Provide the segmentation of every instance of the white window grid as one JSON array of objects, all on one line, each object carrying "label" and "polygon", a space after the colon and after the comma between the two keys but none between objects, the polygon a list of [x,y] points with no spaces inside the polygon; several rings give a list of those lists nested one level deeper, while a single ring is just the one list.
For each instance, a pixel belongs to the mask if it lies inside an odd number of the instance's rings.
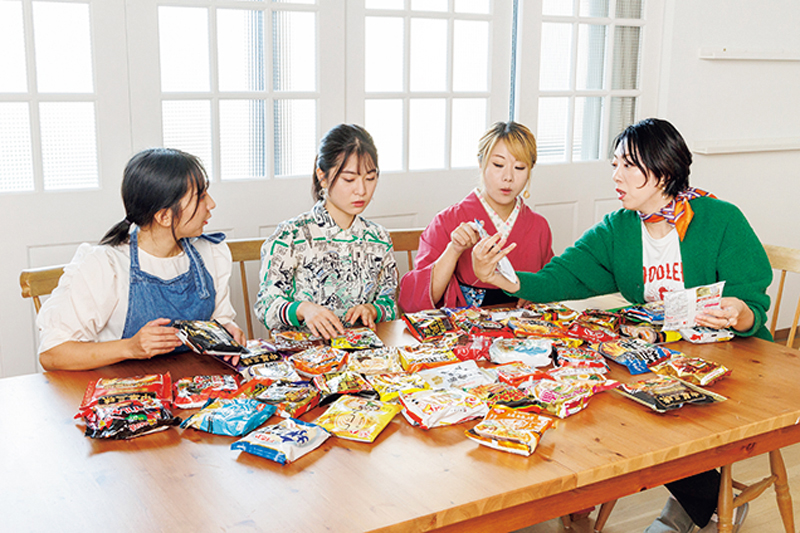
[{"label": "white window grid", "polygon": [[[538,89],[538,99],[559,97],[567,99],[568,104],[563,139],[563,146],[557,150],[563,152],[563,157],[559,161],[547,157],[548,140],[538,135],[540,158],[540,163],[570,163],[580,159],[574,158],[576,102],[579,98],[599,98],[602,102],[602,115],[597,141],[597,157],[590,159],[601,160],[608,158],[611,141],[638,116],[640,100],[642,95],[641,66],[646,21],[644,0],[641,3],[641,18],[618,18],[613,15],[617,12],[617,0],[608,0],[608,17],[584,16],[580,14],[582,0],[573,0],[573,15],[541,15],[541,23],[557,23],[572,25],[569,88],[557,90]],[[580,25],[598,25],[606,27],[605,52],[603,71],[603,84],[601,89],[581,89],[577,88],[578,42]],[[618,30],[624,27],[638,28],[639,37],[636,62],[631,65],[636,71],[636,88],[616,89],[612,87],[615,49],[614,45]]]}]

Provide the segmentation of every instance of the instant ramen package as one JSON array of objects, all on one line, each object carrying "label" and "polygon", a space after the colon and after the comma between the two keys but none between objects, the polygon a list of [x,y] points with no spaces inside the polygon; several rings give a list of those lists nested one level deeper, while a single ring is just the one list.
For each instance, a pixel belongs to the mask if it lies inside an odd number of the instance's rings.
[{"label": "instant ramen package", "polygon": [[440,390],[427,390],[400,395],[400,401],[404,408],[403,415],[412,425],[417,425],[426,430],[431,428],[456,424],[484,416],[488,411],[486,404],[477,397],[464,391],[456,389],[442,389]]},{"label": "instant ramen package", "polygon": [[494,341],[489,350],[489,355],[491,362],[499,364],[514,362],[521,362],[530,367],[541,367],[550,365],[552,363],[551,354],[553,350],[552,342],[550,339],[538,338],[510,338],[512,339],[499,338]]},{"label": "instant ramen package", "polygon": [[363,374],[367,376],[386,373],[398,372],[402,370],[399,358],[398,348],[390,347],[362,350],[350,353],[348,356],[347,370]]},{"label": "instant ramen package", "polygon": [[549,375],[544,371],[527,365],[521,362],[512,362],[497,366],[496,370],[499,381],[503,382],[515,387],[526,381],[545,379],[550,379]]},{"label": "instant ramen package", "polygon": [[526,393],[515,387],[503,382],[494,382],[489,384],[481,385],[465,390],[483,401],[489,406],[502,405],[516,409],[525,409],[530,407],[531,403],[528,399]]},{"label": "instant ramen package", "polygon": [[266,458],[284,465],[292,462],[314,450],[324,443],[330,435],[327,430],[317,425],[292,418],[287,418],[274,425],[269,425],[254,431],[231,445],[231,450],[241,450],[251,454]]},{"label": "instant ramen package", "polygon": [[416,374],[423,378],[429,385],[431,389],[452,388],[457,388],[464,389],[493,382],[494,380],[486,371],[480,368],[474,360],[471,360],[420,371]]},{"label": "instant ramen package", "polygon": [[513,331],[515,336],[520,337],[524,337],[528,336],[535,337],[549,337],[558,338],[567,336],[567,330],[553,322],[548,321],[541,318],[522,318],[510,318],[507,322],[509,326]]},{"label": "instant ramen package", "polygon": [[240,374],[244,380],[248,381],[254,379],[266,379],[277,380],[300,381],[301,377],[297,372],[292,364],[284,360],[285,361],[266,362],[246,367],[241,370]]},{"label": "instant ramen package", "polygon": [[731,373],[729,369],[720,364],[695,357],[687,357],[682,355],[673,357],[651,366],[650,370],[658,374],[675,377],[702,387],[710,385]]},{"label": "instant ramen package", "polygon": [[333,337],[330,342],[332,347],[344,350],[361,350],[379,348],[385,346],[381,340],[373,330],[367,327],[359,327],[355,328],[346,328],[344,335]]},{"label": "instant ramen package", "polygon": [[273,344],[262,339],[251,339],[246,342],[247,353],[241,355],[238,363],[233,367],[237,372],[242,373],[246,371],[250,368],[261,364],[280,361],[284,359],[283,353],[278,351]]},{"label": "instant ramen package", "polygon": [[391,402],[396,400],[401,392],[408,393],[424,390],[430,388],[429,385],[422,377],[415,373],[411,374],[403,372],[395,372],[368,376],[367,378],[373,388],[379,393],[381,402]]},{"label": "instant ramen package", "polygon": [[481,422],[465,432],[466,436],[484,446],[525,456],[531,455],[535,450],[544,432],[553,425],[553,419],[537,414],[524,412],[501,406],[494,406],[487,414]]},{"label": "instant ramen package", "polygon": [[528,395],[530,400],[542,411],[561,418],[566,418],[584,409],[588,405],[588,401],[594,394],[617,387],[619,383],[612,380],[595,381],[591,380],[569,380],[563,381],[541,380],[533,382],[525,382],[521,387]]},{"label": "instant ramen package", "polygon": [[656,346],[639,339],[628,338],[624,338],[614,341],[610,341],[601,343],[592,347],[597,352],[607,358],[617,363],[625,366],[632,375],[640,374],[649,372],[649,366],[669,356],[667,352]]},{"label": "instant ramen package", "polygon": [[337,371],[342,369],[347,361],[348,352],[327,346],[316,346],[300,352],[296,353],[290,357],[291,362],[299,373],[304,376],[311,378],[324,373]]},{"label": "instant ramen package", "polygon": [[682,338],[692,343],[699,344],[729,341],[735,337],[734,333],[729,329],[716,329],[697,326],[699,327],[687,328],[681,328],[679,331]]},{"label": "instant ramen package", "polygon": [[452,349],[457,358],[463,361],[470,360],[489,359],[489,349],[494,339],[493,337],[483,336],[460,336],[458,342],[456,342]]},{"label": "instant ramen package", "polygon": [[231,356],[247,354],[247,348],[239,344],[222,324],[215,320],[206,321],[196,320],[174,320],[172,326],[178,330],[178,337],[196,353],[218,356]]},{"label": "instant ramen package", "polygon": [[270,331],[273,345],[277,351],[288,352],[299,352],[317,346],[321,346],[325,344],[322,338],[314,335],[308,331],[304,331],[292,329],[275,329]]},{"label": "instant ramen package", "polygon": [[175,382],[174,387],[174,406],[184,409],[198,408],[203,406],[209,399],[234,392],[238,389],[239,385],[234,376],[230,375],[197,375],[199,376],[184,377]]},{"label": "instant ramen package", "polygon": [[296,418],[315,407],[319,404],[320,394],[316,387],[309,381],[264,380],[254,379],[243,385],[238,391],[238,395],[251,398],[274,405],[279,416]]},{"label": "instant ramen package", "polygon": [[466,334],[474,336],[497,337],[512,337],[513,333],[510,328],[498,321],[493,320],[490,312],[473,306],[460,308],[444,308],[442,309],[450,318],[454,324]]},{"label": "instant ramen package", "polygon": [[632,324],[624,323],[620,325],[620,332],[622,336],[641,339],[652,344],[656,344],[674,342],[682,339],[683,337],[678,331],[664,330],[659,326],[644,323],[640,324]]},{"label": "instant ramen package", "polygon": [[459,360],[455,355],[452,349],[448,348],[441,348],[429,343],[423,343],[418,345],[398,347],[401,365],[406,372],[416,372],[420,370],[457,363]]},{"label": "instant ramen package", "polygon": [[414,313],[406,313],[402,315],[402,319],[406,324],[407,328],[414,338],[421,342],[440,337],[448,333],[459,332],[445,312],[439,309],[432,310],[425,310]]},{"label": "instant ramen package", "polygon": [[189,417],[181,424],[182,428],[190,427],[211,433],[230,436],[240,436],[248,433],[265,422],[276,412],[276,407],[251,398],[239,397],[237,398],[221,398],[210,400],[208,404],[195,414]]},{"label": "instant ramen package", "polygon": [[643,404],[660,413],[679,408],[687,404],[707,404],[724,401],[725,397],[676,378],[665,376],[659,376],[649,380],[630,383],[621,385],[618,390],[623,395],[633,400]]},{"label": "instant ramen package", "polygon": [[373,442],[381,432],[401,409],[398,404],[385,403],[377,400],[348,395],[343,395],[330,405],[326,411],[313,422],[324,428],[334,435],[340,438],[365,442]]},{"label": "instant ramen package", "polygon": [[378,394],[365,379],[360,374],[350,371],[341,371],[322,374],[313,378],[313,383],[320,392],[320,404],[326,404],[331,402],[340,396],[345,394],[349,394],[372,398],[377,398]]}]

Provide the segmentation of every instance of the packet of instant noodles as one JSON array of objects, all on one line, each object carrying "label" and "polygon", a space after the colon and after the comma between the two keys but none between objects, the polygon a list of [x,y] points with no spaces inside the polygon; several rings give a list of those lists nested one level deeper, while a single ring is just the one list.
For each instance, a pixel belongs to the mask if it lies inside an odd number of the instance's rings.
[{"label": "packet of instant noodles", "polygon": [[324,373],[341,370],[347,362],[347,352],[327,346],[315,346],[306,350],[294,354],[289,358],[297,371],[302,375],[306,377],[311,378]]},{"label": "packet of instant noodles", "polygon": [[555,361],[557,366],[561,366],[567,364],[582,364],[592,366],[599,368],[610,369],[603,356],[592,350],[583,348],[557,347]]},{"label": "packet of instant noodles", "polygon": [[525,302],[524,309],[531,311],[535,316],[551,322],[563,325],[568,324],[577,319],[580,314],[578,311],[570,308],[562,303],[555,302],[540,304],[542,303]]},{"label": "packet of instant noodles", "polygon": [[502,364],[496,367],[497,376],[499,381],[503,382],[515,387],[528,380],[550,379],[546,372],[535,367],[531,367],[521,362],[512,362],[510,363]]},{"label": "packet of instant noodles", "polygon": [[629,372],[633,375],[649,372],[649,366],[669,356],[667,352],[656,346],[639,339],[627,338],[624,338],[614,341],[605,342],[591,346],[595,351],[617,363],[626,366]]},{"label": "packet of instant noodles", "polygon": [[463,361],[470,360],[489,359],[489,349],[495,337],[481,336],[461,336],[456,344],[452,348],[454,353],[458,359]]},{"label": "packet of instant noodles", "polygon": [[277,407],[251,398],[241,397],[237,398],[219,398],[211,400],[201,410],[184,420],[180,427],[185,428],[189,427],[215,434],[233,436],[241,436],[251,431],[262,424],[275,413]]},{"label": "packet of instant noodles", "polygon": [[490,312],[473,306],[460,308],[441,308],[455,325],[468,335],[491,337],[512,337],[513,333],[510,328],[498,321],[493,320]]},{"label": "packet of instant noodles", "polygon": [[429,343],[424,343],[412,346],[404,346],[398,347],[401,365],[406,372],[416,372],[420,370],[457,363],[459,360],[455,355],[452,349],[446,348],[441,348]]},{"label": "packet of instant noodles", "polygon": [[724,401],[725,397],[674,377],[660,375],[653,379],[620,385],[618,391],[624,396],[643,404],[660,413],[679,408],[687,404],[706,404]]},{"label": "packet of instant noodles", "polygon": [[296,381],[300,381],[301,377],[297,372],[292,364],[286,361],[275,361],[262,363],[246,367],[241,370],[240,374],[244,380],[248,381],[254,379],[264,379]]},{"label": "packet of instant noodles", "polygon": [[284,354],[278,351],[273,344],[262,339],[251,339],[246,342],[247,353],[242,354],[237,364],[233,365],[223,360],[223,362],[234,368],[237,372],[242,373],[251,367],[265,363],[281,361],[284,359]]},{"label": "packet of instant noodles", "polygon": [[490,361],[499,364],[513,362],[521,362],[531,367],[540,367],[547,366],[552,363],[551,355],[553,350],[552,340],[543,338],[499,338],[494,341],[489,350]]},{"label": "packet of instant noodles", "polygon": [[417,375],[423,378],[429,384],[431,389],[450,388],[457,388],[464,389],[493,382],[493,378],[489,376],[487,372],[480,368],[474,360],[470,360],[439,367],[418,371]]},{"label": "packet of instant noodles", "polygon": [[567,335],[571,337],[583,340],[592,343],[606,342],[618,339],[619,335],[612,330],[606,327],[596,323],[583,322],[579,321],[575,321],[568,326],[567,331]]},{"label": "packet of instant noodles", "polygon": [[402,315],[402,319],[406,324],[407,328],[414,338],[421,342],[437,338],[449,333],[456,333],[457,329],[445,312],[439,309],[425,310],[414,313],[406,313]]},{"label": "packet of instant noodles", "polygon": [[216,397],[222,394],[229,393],[237,390],[239,386],[234,376],[230,375],[197,375],[199,376],[184,377],[175,382],[174,387],[174,406],[184,409],[188,409],[201,407],[207,402],[209,398]]},{"label": "packet of instant noodles", "polygon": [[410,393],[430,388],[429,384],[418,374],[411,374],[403,372],[395,372],[368,376],[367,378],[373,388],[379,393],[381,402],[391,402],[397,399],[401,392]]},{"label": "packet of instant noodles", "polygon": [[286,352],[299,352],[317,346],[321,346],[325,344],[322,338],[314,335],[308,331],[304,331],[292,329],[275,329],[270,331],[274,347],[277,351]]},{"label": "packet of instant noodles", "polygon": [[510,318],[507,322],[509,326],[513,331],[515,336],[520,337],[530,336],[535,337],[553,337],[558,338],[567,336],[567,330],[552,322],[539,318]]},{"label": "packet of instant noodles", "polygon": [[236,342],[231,334],[217,321],[213,319],[209,321],[193,320],[174,320],[172,326],[178,330],[178,337],[195,352],[202,355],[228,356],[239,355],[247,353],[247,348]]},{"label": "packet of instant noodles", "polygon": [[398,404],[385,403],[377,400],[348,395],[343,395],[330,405],[328,409],[313,422],[324,428],[334,435],[340,438],[365,442],[373,442],[381,432],[401,409]]},{"label": "packet of instant noodles", "polygon": [[330,435],[327,430],[315,424],[292,418],[287,418],[274,425],[269,425],[254,431],[243,438],[231,444],[231,450],[241,450],[251,454],[266,458],[284,465],[292,462],[312,451],[324,443]]},{"label": "packet of instant noodles", "polygon": [[146,399],[132,399],[106,404],[99,404],[92,407],[85,413],[84,418],[86,425],[85,436],[92,438],[117,439],[128,439],[153,433],[181,423],[181,418],[173,416],[171,412],[158,400]]},{"label": "packet of instant noodles", "polygon": [[729,375],[731,371],[723,365],[696,357],[674,356],[657,364],[651,365],[650,370],[658,374],[675,377],[702,387],[710,385],[722,378]]},{"label": "packet of instant noodles", "polygon": [[622,336],[641,339],[652,344],[675,342],[683,338],[681,334],[677,331],[668,330],[664,330],[659,326],[648,324],[619,324],[620,332]]},{"label": "packet of instant noodles", "polygon": [[359,327],[355,328],[346,328],[344,335],[331,338],[331,347],[346,350],[361,350],[379,348],[383,347],[384,344],[374,331],[367,327]]},{"label": "packet of instant noodles", "polygon": [[465,391],[477,397],[483,401],[490,407],[497,405],[504,405],[516,409],[524,410],[531,407],[531,403],[528,399],[527,394],[521,390],[513,386],[503,382],[494,382],[482,385],[470,388]]},{"label": "packet of instant noodles", "polygon": [[286,418],[291,417],[296,418],[315,407],[319,404],[320,394],[316,387],[309,381],[263,380],[254,379],[248,382],[239,389],[239,394],[248,397],[274,405],[278,415]]},{"label": "packet of instant noodles", "polygon": [[322,374],[313,378],[313,383],[320,392],[320,404],[323,405],[329,403],[344,394],[351,394],[369,398],[377,398],[379,395],[364,378],[360,374],[350,371],[341,371]]},{"label": "packet of instant noodles", "polygon": [[99,378],[89,383],[86,390],[76,418],[81,417],[93,407],[97,405],[105,405],[133,400],[144,401],[158,401],[166,407],[170,406],[173,400],[172,393],[172,383],[170,373],[158,374],[120,378]]},{"label": "packet of instant noodles", "polygon": [[477,397],[461,390],[455,389],[443,389],[439,390],[425,390],[408,394],[400,393],[400,401],[404,408],[403,415],[413,425],[418,425],[424,429],[456,424],[484,416],[488,411],[486,404]]},{"label": "packet of instant noodles", "polygon": [[521,385],[522,390],[526,392],[533,403],[542,411],[563,419],[584,409],[588,404],[589,399],[598,392],[615,388],[619,382],[608,380],[601,382],[596,382],[579,380],[555,381],[545,379],[533,382],[526,382]]},{"label": "packet of instant noodles", "polygon": [[729,341],[735,337],[734,333],[729,329],[716,329],[704,327],[696,327],[692,328],[681,328],[679,331],[683,339],[693,343],[698,344]]},{"label": "packet of instant noodles", "polygon": [[346,369],[355,372],[360,373],[366,376],[385,373],[398,372],[402,370],[399,358],[399,354],[397,348],[391,347],[382,347],[384,348],[369,349],[353,352],[349,354]]},{"label": "packet of instant noodles", "polygon": [[501,406],[496,406],[491,408],[483,420],[465,432],[466,436],[484,446],[525,456],[531,455],[535,450],[544,432],[553,425],[553,420],[548,417],[532,413],[524,412]]}]

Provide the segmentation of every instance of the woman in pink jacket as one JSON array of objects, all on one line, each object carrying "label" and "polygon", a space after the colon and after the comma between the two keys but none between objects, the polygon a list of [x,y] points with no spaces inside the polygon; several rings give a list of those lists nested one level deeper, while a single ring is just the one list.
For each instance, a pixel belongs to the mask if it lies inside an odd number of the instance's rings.
[{"label": "woman in pink jacket", "polygon": [[553,257],[551,232],[546,220],[527,206],[521,196],[527,197],[531,171],[536,161],[536,140],[526,126],[513,122],[496,122],[482,137],[479,143],[478,159],[481,170],[481,184],[461,201],[439,213],[422,233],[414,269],[401,279],[399,303],[404,313],[439,307],[481,306],[517,302],[496,287],[480,282],[472,270],[471,248],[480,238],[474,221],[479,219],[489,234],[500,233],[507,236],[507,242],[517,242],[518,246],[507,256],[516,270],[537,271]]}]

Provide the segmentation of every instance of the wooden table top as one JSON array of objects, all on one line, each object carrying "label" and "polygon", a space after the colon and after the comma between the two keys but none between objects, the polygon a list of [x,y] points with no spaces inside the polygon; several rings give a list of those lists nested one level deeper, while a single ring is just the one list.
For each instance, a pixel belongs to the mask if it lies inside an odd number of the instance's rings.
[{"label": "wooden table top", "polygon": [[[146,362],[129,361],[89,372],[50,372],[0,380],[0,472],[5,485],[0,503],[0,529],[11,531],[135,530],[332,531],[421,531],[441,527],[456,530],[510,530],[710,468],[800,441],[799,351],[756,339],[737,339],[731,342],[708,345],[675,344],[671,347],[724,364],[734,371],[712,389],[730,399],[710,406],[690,406],[662,415],[609,391],[594,397],[586,410],[560,421],[547,432],[533,456],[524,457],[479,446],[463,435],[475,422],[426,431],[412,427],[398,415],[372,444],[330,438],[320,448],[286,466],[229,448],[236,438],[213,435],[192,429],[173,429],[126,441],[93,440],[83,436],[83,422],[73,418],[89,381],[101,376],[128,376],[170,371],[174,380],[191,375],[228,372],[221,363],[192,354],[162,356]],[[389,345],[413,343],[400,321],[381,325],[378,332]],[[612,364],[612,377],[624,382],[652,376],[630,376],[624,368]],[[319,409],[302,417],[313,421]]]}]

